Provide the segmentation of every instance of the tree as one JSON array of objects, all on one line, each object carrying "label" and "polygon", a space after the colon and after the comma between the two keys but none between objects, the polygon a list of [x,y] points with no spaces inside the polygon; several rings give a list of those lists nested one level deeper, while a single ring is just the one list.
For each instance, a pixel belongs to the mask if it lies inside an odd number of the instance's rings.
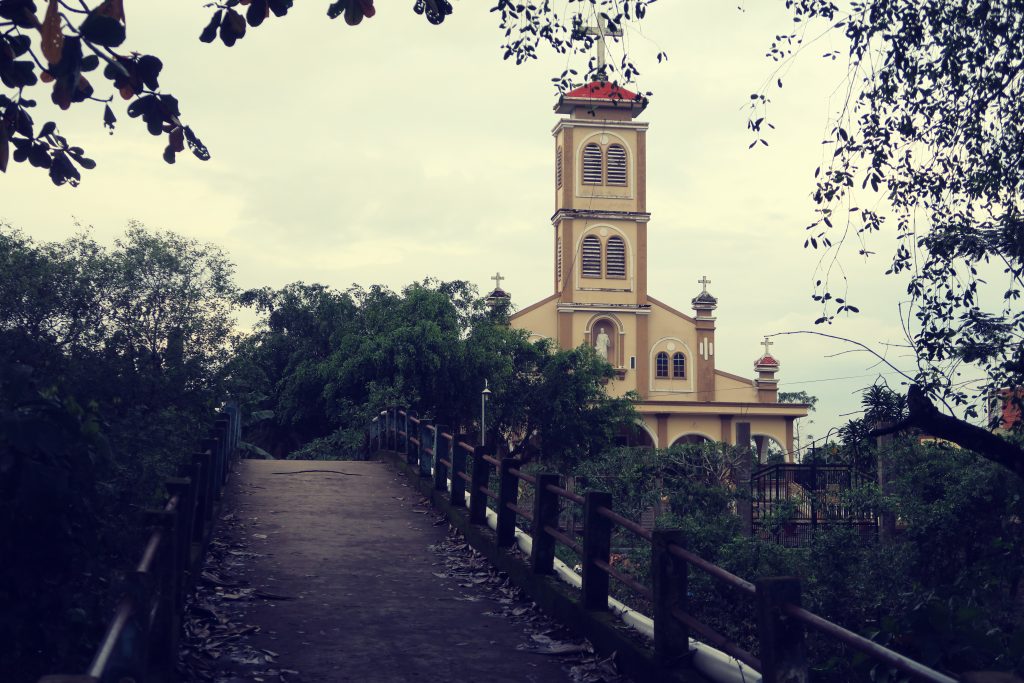
[{"label": "tree", "polygon": [[255,306],[262,318],[255,333],[239,341],[230,372],[234,392],[268,417],[250,430],[250,439],[274,455],[355,457],[361,450],[364,425],[384,408],[400,404],[457,431],[477,431],[481,388],[487,378],[493,391],[487,427],[513,446],[513,454],[570,462],[610,446],[620,426],[635,420],[631,400],[607,396],[605,386],[613,371],[588,348],[554,351],[547,342],[531,343],[525,332],[508,327],[506,311],[489,309],[470,283],[428,280],[410,285],[398,293],[379,286],[338,291],[323,286],[296,283],[276,291],[267,288],[243,293],[241,303]]},{"label": "tree", "polygon": [[[768,55],[782,65],[795,57],[818,31],[841,32],[848,44],[846,94],[825,142],[833,150],[830,161],[815,171],[816,218],[807,228],[806,248],[825,251],[813,298],[822,306],[818,324],[831,324],[839,314],[857,314],[849,284],[835,264],[851,249],[864,258],[874,254],[871,241],[892,222],[898,242],[888,273],[906,278],[908,299],[898,311],[918,369],[907,377],[909,416],[895,428],[915,427],[965,446],[1024,476],[1024,450],[965,421],[940,412],[935,401],[972,419],[999,389],[1024,385],[1024,309],[1020,304],[1024,273],[1024,164],[1024,64],[1018,47],[1024,39],[1024,6],[1014,0],[966,0],[962,2],[861,0],[845,10],[830,0],[786,0],[797,30],[774,41]],[[767,89],[752,95],[750,128],[759,139],[770,124],[765,117],[770,100]],[[969,367],[985,376],[978,386],[960,379]],[[830,51],[828,60],[842,56]]]},{"label": "tree", "polygon": [[[0,92],[0,173],[7,170],[10,159],[47,170],[53,184],[77,186],[81,179],[81,169],[95,168],[95,162],[58,132],[57,122],[49,121],[37,128],[30,111],[37,104],[30,96],[49,84],[51,100],[63,110],[84,102],[103,104],[102,124],[113,132],[118,118],[111,106],[114,97],[95,94],[101,79],[92,74],[102,68],[102,79],[128,103],[127,116],[140,119],[152,135],[165,139],[163,159],[170,164],[187,148],[200,160],[210,159],[210,152],[182,116],[178,98],[160,89],[160,77],[164,64],[157,56],[123,48],[128,36],[124,0],[41,0],[38,8],[35,0],[0,0],[0,81],[8,92]],[[589,3],[569,4],[563,12],[552,8],[551,3],[516,3],[498,0],[492,10],[504,35],[503,55],[520,63],[535,58],[542,45],[562,54],[584,52],[592,46],[596,36],[584,30],[586,22],[604,25],[611,34],[624,22],[641,22],[652,0],[593,0]],[[204,44],[219,41],[228,48],[246,36],[247,31],[288,14],[294,0],[227,0],[206,4],[212,14],[198,37]],[[334,0],[327,5],[327,16],[334,19],[342,16],[351,27],[376,14],[373,0]],[[412,10],[437,26],[453,11],[449,0],[415,0]],[[602,77],[619,73],[625,82],[631,82],[638,71],[624,54],[621,63],[601,66],[592,57],[587,73]],[[576,70],[566,70],[553,81],[562,92],[570,86]]]}]

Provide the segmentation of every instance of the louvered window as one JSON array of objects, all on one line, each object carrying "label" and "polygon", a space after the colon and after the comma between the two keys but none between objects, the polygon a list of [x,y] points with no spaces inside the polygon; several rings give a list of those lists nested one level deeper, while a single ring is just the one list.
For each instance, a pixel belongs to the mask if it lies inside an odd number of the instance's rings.
[{"label": "louvered window", "polygon": [[613,236],[608,239],[606,246],[606,276],[614,278],[624,278],[626,274],[625,261],[625,247],[623,239],[618,236]]},{"label": "louvered window", "polygon": [[626,151],[621,145],[613,144],[607,149],[607,184],[623,186],[627,185],[627,174]]},{"label": "louvered window", "polygon": [[556,239],[556,278],[560,284],[562,281],[562,240],[560,236]]},{"label": "louvered window", "polygon": [[583,154],[583,184],[601,185],[603,181],[603,172],[602,153],[599,145],[595,143],[589,143],[584,147]]},{"label": "louvered window", "polygon": [[556,187],[560,189],[562,186],[563,164],[562,157],[562,148],[557,146],[556,153]]},{"label": "louvered window", "polygon": [[667,352],[659,352],[656,356],[656,377],[661,378],[667,378],[669,375],[669,357]]},{"label": "louvered window", "polygon": [[672,374],[673,378],[685,378],[685,355],[680,352],[676,352],[673,356],[672,360],[673,362]]},{"label": "louvered window", "polygon": [[582,242],[582,273],[583,277],[589,277],[600,278],[602,273],[602,264],[601,243],[599,238],[593,235],[585,236]]}]

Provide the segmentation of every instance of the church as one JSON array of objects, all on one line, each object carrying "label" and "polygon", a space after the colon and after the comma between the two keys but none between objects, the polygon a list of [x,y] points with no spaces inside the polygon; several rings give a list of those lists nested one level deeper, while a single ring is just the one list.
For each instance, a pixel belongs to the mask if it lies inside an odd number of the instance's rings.
[{"label": "church", "polygon": [[[641,399],[636,407],[643,420],[630,444],[666,448],[676,444],[712,440],[735,444],[737,422],[748,422],[762,463],[772,445],[792,460],[794,421],[808,413],[805,405],[777,403],[779,362],[769,353],[770,340],[764,339],[764,352],[752,363],[756,376],[746,377],[716,367],[715,339],[717,299],[711,294],[707,276],[697,282],[701,288],[691,300],[692,316],[652,296],[647,288],[648,228],[651,218],[647,203],[646,182],[647,123],[636,120],[646,107],[648,101],[608,81],[595,81],[561,96],[554,110],[561,115],[554,130],[553,294],[511,315],[511,326],[529,331],[532,339],[549,338],[565,349],[588,343],[616,369],[608,388],[616,396],[635,390]],[[499,281],[493,296],[505,296]]]}]

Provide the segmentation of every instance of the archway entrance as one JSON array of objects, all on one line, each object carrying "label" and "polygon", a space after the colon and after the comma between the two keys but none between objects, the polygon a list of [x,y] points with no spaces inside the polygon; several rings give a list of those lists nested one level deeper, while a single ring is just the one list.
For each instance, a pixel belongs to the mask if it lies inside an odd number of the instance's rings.
[{"label": "archway entrance", "polygon": [[762,465],[769,464],[777,464],[787,462],[786,451],[782,444],[773,437],[766,435],[752,435],[751,440],[751,447],[756,455],[758,463]]},{"label": "archway entrance", "polygon": [[672,447],[687,444],[699,444],[712,442],[709,438],[699,434],[687,434],[679,437],[672,443]]},{"label": "archway entrance", "polygon": [[615,445],[621,447],[649,448],[652,449],[656,447],[651,436],[645,428],[639,425],[632,425],[630,426],[621,428],[619,433],[615,438]]}]

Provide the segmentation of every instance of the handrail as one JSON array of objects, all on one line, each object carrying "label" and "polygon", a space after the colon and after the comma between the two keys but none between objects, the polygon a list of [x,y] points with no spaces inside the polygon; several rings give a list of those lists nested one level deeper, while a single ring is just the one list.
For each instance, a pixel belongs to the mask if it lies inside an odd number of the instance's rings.
[{"label": "handrail", "polygon": [[420,419],[417,418],[417,417],[411,416],[408,418],[410,422],[417,425],[420,424]]},{"label": "handrail", "polygon": [[542,530],[552,537],[576,552],[576,553],[582,554],[583,550],[579,543],[557,529],[548,525],[545,525]]},{"label": "handrail", "polygon": [[671,613],[673,617],[703,637],[707,643],[758,671],[762,671],[762,665],[760,659],[745,649],[731,642],[723,635],[691,615],[673,607]]},{"label": "handrail", "polygon": [[584,498],[563,488],[552,485],[546,485],[545,490],[549,491],[561,497],[569,500],[578,504],[584,504]]},{"label": "handrail", "polygon": [[[764,648],[776,658],[796,657],[799,664],[803,639],[775,641],[770,634],[777,628],[780,613],[793,618],[840,644],[846,645],[881,663],[928,683],[956,683],[956,680],[840,626],[800,606],[798,597],[787,603],[787,585],[794,584],[799,591],[799,581],[791,578],[773,578],[750,582],[674,543],[672,534],[657,536],[650,530],[611,509],[610,494],[594,492],[584,496],[557,485],[559,478],[555,474],[531,475],[512,465],[518,461],[507,458],[502,460],[428,424],[438,438],[445,438],[474,458],[471,477],[464,454],[440,459],[432,448],[423,447],[415,437],[407,440],[419,447],[409,462],[430,469],[421,456],[429,454],[434,465],[447,467],[452,476],[452,504],[464,505],[464,493],[471,492],[469,523],[485,523],[486,499],[497,501],[497,541],[499,548],[514,542],[518,516],[531,522],[533,541],[530,563],[534,572],[551,573],[556,544],[562,544],[579,555],[583,564],[582,600],[589,609],[604,605],[608,598],[608,578],[613,578],[634,592],[654,602],[656,619],[671,618],[684,626],[680,637],[693,632],[714,648],[771,678],[779,671],[764,672],[764,666],[774,667]],[[754,598],[777,622],[758,625],[765,662],[687,611],[687,594],[655,593],[676,581],[684,581],[688,565],[701,570],[714,579]],[[658,572],[668,572],[650,588],[611,565],[609,547],[612,531],[617,526],[650,543],[654,558],[661,557]],[[559,527],[560,498],[585,507],[583,543]],[[518,505],[519,481],[533,485],[536,497],[533,511]],[[500,469],[500,491],[491,490],[486,483],[492,465]],[[676,648],[655,639],[656,655],[664,647]],[[684,564],[665,562],[665,553],[681,560]],[[436,489],[444,491],[444,480],[435,478]],[[389,431],[405,436],[394,424]],[[435,468],[435,477],[442,477],[445,471]]]},{"label": "handrail", "polygon": [[600,515],[630,531],[641,538],[650,541],[654,540],[651,532],[635,522],[605,507],[600,507],[597,511]]},{"label": "handrail", "polygon": [[521,480],[531,484],[536,485],[537,481],[535,477],[529,474],[521,472],[521,470],[517,468],[509,468],[509,473],[513,476]]},{"label": "handrail", "polygon": [[756,588],[754,584],[739,577],[716,565],[674,544],[669,544],[668,551],[677,557],[701,569],[708,574],[744,592],[752,595],[756,593]]},{"label": "handrail", "polygon": [[617,570],[608,563],[599,559],[594,559],[594,564],[610,576],[616,579],[636,592],[642,595],[648,599],[653,599],[653,594],[650,589]]},{"label": "handrail", "polygon": [[[193,564],[194,550],[198,545],[200,561],[212,533],[216,512],[213,501],[220,498],[234,459],[237,455],[241,424],[239,408],[235,405],[221,412],[202,448],[180,467],[181,477],[167,480],[168,499],[162,507],[149,513],[156,527],[150,532],[130,578],[137,582],[121,596],[88,667],[86,676],[96,680],[103,680],[112,674],[108,669],[115,656],[125,679],[148,680],[152,671],[173,669],[175,665],[165,654],[153,658],[152,651],[176,652],[179,634],[167,611],[182,609],[182,601],[193,585],[185,580],[193,581],[197,573]],[[129,641],[123,639],[131,623],[133,636]]]},{"label": "handrail", "polygon": [[787,603],[782,606],[783,611],[788,615],[821,632],[861,652],[915,677],[920,680],[938,683],[956,683],[956,679],[943,674],[825,619],[801,607]]}]

